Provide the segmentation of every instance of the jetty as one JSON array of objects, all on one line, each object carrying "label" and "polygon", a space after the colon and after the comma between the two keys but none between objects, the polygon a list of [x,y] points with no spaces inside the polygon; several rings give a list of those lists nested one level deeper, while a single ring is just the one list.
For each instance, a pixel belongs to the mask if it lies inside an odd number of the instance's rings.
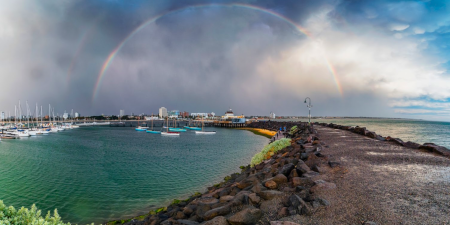
[{"label": "jetty", "polygon": [[313,224],[361,224],[365,225],[386,224],[450,224],[450,204],[450,159],[446,148],[429,143],[421,144],[403,141],[397,138],[380,136],[361,127],[348,127],[331,124],[312,124],[297,122],[269,122],[250,123],[248,127],[264,128],[276,130],[280,127],[287,127],[290,144],[254,166],[243,166],[241,172],[226,177],[223,182],[207,188],[205,192],[196,194],[185,200],[177,200],[170,205],[153,211],[149,214],[127,220],[115,221],[109,224],[206,224],[259,224],[282,225]]}]

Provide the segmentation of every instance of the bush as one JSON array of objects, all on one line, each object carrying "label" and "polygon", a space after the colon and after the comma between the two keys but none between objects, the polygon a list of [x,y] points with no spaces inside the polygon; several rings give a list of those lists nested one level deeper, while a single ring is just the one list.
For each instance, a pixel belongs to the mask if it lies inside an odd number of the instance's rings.
[{"label": "bush", "polygon": [[11,225],[20,225],[24,224],[35,225],[70,225],[70,223],[63,223],[56,209],[54,210],[54,214],[52,217],[49,210],[47,214],[44,219],[41,215],[41,210],[38,210],[34,203],[30,209],[22,207],[20,210],[17,210],[12,206],[7,207],[0,199],[0,224]]},{"label": "bush", "polygon": [[275,141],[270,144],[266,145],[261,152],[257,153],[252,159],[251,161],[251,165],[252,167],[262,162],[263,160],[268,159],[277,152],[282,149],[286,147],[291,145],[291,139],[286,138],[282,138],[282,139]]},{"label": "bush", "polygon": [[293,135],[296,131],[297,133],[298,128],[296,124],[295,126],[293,126],[290,130],[290,135]]}]

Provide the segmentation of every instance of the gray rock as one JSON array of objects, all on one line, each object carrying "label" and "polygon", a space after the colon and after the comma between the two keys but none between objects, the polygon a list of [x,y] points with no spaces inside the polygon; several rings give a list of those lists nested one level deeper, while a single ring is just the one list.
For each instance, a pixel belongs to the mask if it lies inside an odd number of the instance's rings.
[{"label": "gray rock", "polygon": [[266,188],[260,183],[257,184],[255,184],[251,190],[253,192],[258,194],[263,191],[265,191],[268,189]]},{"label": "gray rock", "polygon": [[269,200],[265,201],[263,201],[260,205],[260,209],[265,213],[272,213],[277,212],[281,207],[282,209],[283,205],[280,200],[280,199],[277,198]]},{"label": "gray rock", "polygon": [[285,165],[279,170],[279,173],[284,175],[287,176],[289,175],[293,168],[294,170],[295,166],[295,165],[291,163],[289,163]]},{"label": "gray rock", "polygon": [[317,198],[317,200],[321,205],[325,206],[329,206],[330,205],[329,201],[328,201],[325,199],[321,198]]},{"label": "gray rock", "polygon": [[219,200],[219,202],[228,202],[234,199],[236,197],[229,195],[224,195],[226,196],[221,196]]},{"label": "gray rock", "polygon": [[320,174],[314,171],[310,171],[301,175],[303,176],[301,177],[310,178],[320,175]]},{"label": "gray rock", "polygon": [[249,225],[258,223],[259,220],[262,216],[262,212],[260,209],[254,208],[247,208],[243,210],[230,217],[228,220],[229,223],[233,225]]},{"label": "gray rock", "polygon": [[294,194],[289,197],[289,200],[291,204],[291,206],[296,207],[298,211],[301,215],[310,215],[312,214],[312,210],[311,206],[298,196]]},{"label": "gray rock", "polygon": [[255,194],[257,193],[252,193],[248,195],[249,199],[252,204],[259,204],[261,200],[261,199],[260,197]]},{"label": "gray rock", "polygon": [[204,215],[204,220],[210,220],[214,218],[214,217],[227,215],[228,214],[231,212],[231,206],[229,205],[225,205],[225,206],[217,208],[207,211]]},{"label": "gray rock", "polygon": [[187,220],[177,220],[177,222],[181,225],[198,225],[199,223],[195,221]]},{"label": "gray rock", "polygon": [[211,220],[207,221],[201,225],[228,225],[228,223],[225,217],[221,216],[218,216],[216,217]]},{"label": "gray rock", "polygon": [[276,176],[271,179],[278,184],[280,184],[287,183],[288,181],[287,177],[283,174],[277,174]]},{"label": "gray rock", "polygon": [[260,197],[266,200],[270,200],[276,197],[280,197],[283,196],[283,192],[272,190],[266,190],[268,191],[263,191],[259,193]]}]

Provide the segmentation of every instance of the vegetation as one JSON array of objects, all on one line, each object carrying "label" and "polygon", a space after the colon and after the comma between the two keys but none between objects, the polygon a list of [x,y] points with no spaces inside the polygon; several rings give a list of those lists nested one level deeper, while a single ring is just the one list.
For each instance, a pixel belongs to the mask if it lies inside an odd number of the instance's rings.
[{"label": "vegetation", "polygon": [[290,130],[289,134],[292,135],[297,132],[298,128],[296,124],[295,126],[293,126]]},{"label": "vegetation", "polygon": [[38,210],[36,206],[32,205],[31,209],[25,208],[23,207],[19,210],[17,210],[12,206],[7,207],[0,199],[0,224],[11,225],[20,225],[24,224],[35,225],[70,225],[70,223],[63,223],[56,209],[54,210],[54,214],[52,217],[49,210],[45,218],[41,216],[41,210]]},{"label": "vegetation", "polygon": [[261,152],[257,153],[252,159],[251,161],[251,165],[252,167],[262,162],[263,160],[268,159],[277,152],[282,149],[286,147],[291,145],[291,139],[286,138],[282,138],[282,139],[275,141],[270,144],[266,145]]}]

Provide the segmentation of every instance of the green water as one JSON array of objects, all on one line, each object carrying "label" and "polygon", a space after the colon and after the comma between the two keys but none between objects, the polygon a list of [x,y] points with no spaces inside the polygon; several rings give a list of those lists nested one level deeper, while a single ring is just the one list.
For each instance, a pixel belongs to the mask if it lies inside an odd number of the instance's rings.
[{"label": "green water", "polygon": [[206,129],[218,131],[216,135],[196,135],[192,131],[183,133],[178,137],[165,137],[158,134],[150,134],[136,131],[132,128],[86,127],[53,134],[13,140],[3,140],[0,144],[0,198],[7,205],[30,207],[34,203],[45,212],[57,208],[64,221],[81,224],[93,222],[100,223],[116,219],[121,219],[147,213],[151,209],[166,205],[175,198],[184,198],[198,191],[202,192],[206,187],[219,182],[227,175],[240,171],[239,166],[249,164],[251,157],[262,149],[268,142],[267,138],[255,135],[249,131],[214,128]]}]

